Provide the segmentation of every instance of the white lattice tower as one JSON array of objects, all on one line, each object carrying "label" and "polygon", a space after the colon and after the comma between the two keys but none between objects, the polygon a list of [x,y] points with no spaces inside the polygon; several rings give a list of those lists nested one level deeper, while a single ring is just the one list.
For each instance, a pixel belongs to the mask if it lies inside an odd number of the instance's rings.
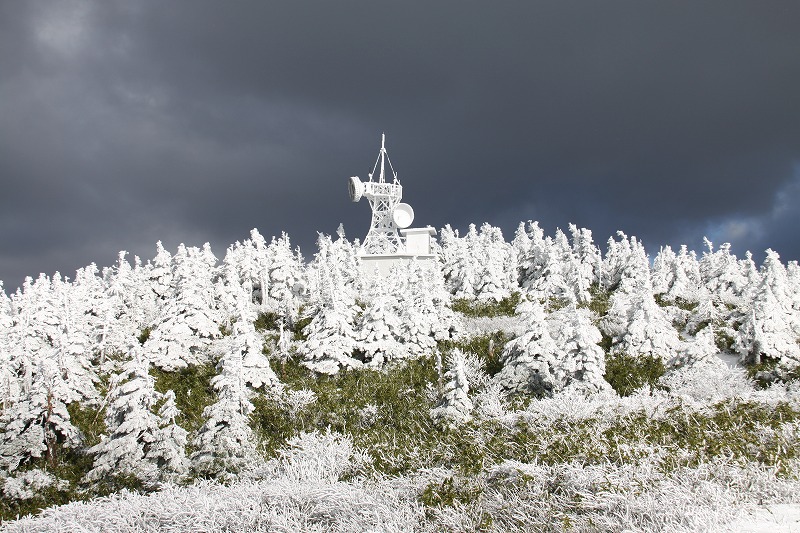
[{"label": "white lattice tower", "polygon": [[[351,198],[356,202],[362,196],[368,199],[372,212],[372,218],[370,228],[362,244],[362,252],[366,254],[395,254],[403,250],[403,245],[393,218],[394,211],[402,198],[402,189],[385,148],[385,135],[382,135],[382,142],[380,152],[368,182],[361,183],[357,177],[351,178],[350,187]],[[385,166],[387,162],[392,173],[392,182],[386,182],[385,175]],[[374,174],[380,165],[380,172],[377,180],[373,180]]]}]

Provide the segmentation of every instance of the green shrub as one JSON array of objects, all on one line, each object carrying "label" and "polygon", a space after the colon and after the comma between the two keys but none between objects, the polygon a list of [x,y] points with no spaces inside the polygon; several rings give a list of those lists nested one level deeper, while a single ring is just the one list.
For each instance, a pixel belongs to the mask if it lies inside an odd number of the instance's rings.
[{"label": "green shrub", "polygon": [[204,409],[215,401],[216,394],[210,384],[210,379],[217,374],[215,367],[209,363],[205,365],[196,365],[170,372],[162,370],[156,367],[151,367],[150,373],[155,379],[155,387],[158,392],[164,393],[169,390],[173,390],[176,397],[176,405],[181,413],[176,422],[187,431],[196,431],[205,421],[202,414]]},{"label": "green shrub", "polygon": [[141,345],[144,345],[145,343],[149,338],[152,331],[152,328],[148,326],[143,329],[138,337],[138,340]]},{"label": "green shrub", "polygon": [[627,396],[647,384],[656,389],[658,379],[665,374],[666,369],[660,358],[650,355],[632,356],[625,354],[608,354],[605,360],[606,371],[604,377],[616,392],[622,396]]},{"label": "green shrub", "polygon": [[272,312],[263,313],[262,311],[257,317],[254,323],[255,329],[259,331],[278,330],[281,322],[282,318],[279,314]]},{"label": "green shrub", "polygon": [[505,345],[512,338],[503,331],[497,331],[490,334],[470,338],[465,340],[455,341],[443,341],[438,343],[439,350],[444,353],[456,347],[464,352],[470,352],[476,355],[484,361],[484,367],[488,375],[493,376],[500,372],[503,366],[500,359]]},{"label": "green shrub", "polygon": [[513,292],[509,297],[505,298],[498,302],[481,302],[476,300],[462,299],[454,299],[452,303],[452,309],[469,317],[485,317],[508,316],[514,316],[516,312],[516,308],[520,300],[520,292]]},{"label": "green shrub", "polygon": [[610,298],[612,293],[608,290],[600,287],[599,283],[593,283],[589,288],[589,292],[591,298],[589,302],[580,305],[579,307],[583,307],[588,309],[596,314],[599,319],[607,315],[610,305]]}]

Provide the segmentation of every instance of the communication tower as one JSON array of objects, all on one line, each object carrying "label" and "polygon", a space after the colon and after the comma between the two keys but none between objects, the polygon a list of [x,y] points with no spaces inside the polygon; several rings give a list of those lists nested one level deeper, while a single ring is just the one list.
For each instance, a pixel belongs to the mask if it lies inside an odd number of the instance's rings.
[{"label": "communication tower", "polygon": [[[369,181],[363,182],[356,176],[351,177],[348,183],[351,200],[356,203],[363,197],[368,200],[372,211],[372,218],[369,230],[362,244],[362,254],[385,255],[402,253],[405,249],[397,230],[407,228],[413,222],[414,212],[410,205],[399,202],[402,198],[402,186],[397,178],[397,174],[394,170],[385,147],[385,134],[382,134],[381,146],[378,157],[372,171],[369,175]],[[386,180],[386,164],[388,164],[391,174],[391,182]],[[379,174],[375,178],[375,174],[379,168]]]}]

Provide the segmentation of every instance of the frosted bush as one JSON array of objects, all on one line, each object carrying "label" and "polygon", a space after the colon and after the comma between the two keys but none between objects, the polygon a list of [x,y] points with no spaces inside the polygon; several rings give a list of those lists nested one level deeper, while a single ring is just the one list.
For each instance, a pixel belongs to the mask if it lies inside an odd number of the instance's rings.
[{"label": "frosted bush", "polygon": [[397,533],[416,531],[426,518],[422,506],[405,492],[389,486],[340,483],[326,484],[279,480],[257,482],[247,481],[227,485],[205,481],[186,487],[169,486],[157,493],[143,494],[125,492],[87,502],[80,501],[43,511],[41,515],[4,523],[4,531],[30,533],[60,531],[79,531],[83,533],[104,533],[110,531],[131,533],[200,531],[206,533],[239,532],[243,533],[268,532],[351,533],[355,531]]},{"label": "frosted bush", "polygon": [[478,356],[471,352],[463,352],[463,358],[464,370],[471,389],[474,390],[483,389],[490,382],[491,378],[486,372],[484,361]]},{"label": "frosted bush", "polygon": [[457,328],[459,333],[458,337],[463,339],[478,336],[488,335],[498,331],[502,331],[510,337],[516,337],[524,334],[526,330],[526,326],[519,316],[476,317],[470,317],[460,316],[460,323]]},{"label": "frosted bush", "polygon": [[712,403],[726,398],[746,396],[754,391],[753,383],[748,379],[744,370],[739,368],[730,368],[720,361],[716,360],[717,364],[703,363],[688,367],[680,368],[671,371],[659,379],[659,383],[669,389],[671,396],[688,398],[699,402]]},{"label": "frosted bush", "polygon": [[316,394],[312,390],[303,389],[301,390],[291,390],[287,391],[284,397],[287,406],[293,415],[297,414],[299,411],[315,402],[317,398]]},{"label": "frosted bush", "polygon": [[281,477],[298,482],[320,482],[333,483],[339,480],[344,474],[352,471],[365,461],[365,456],[354,449],[352,441],[350,437],[334,432],[319,433],[315,431],[303,433],[289,440],[286,448],[280,451],[277,463],[277,471]]},{"label": "frosted bush", "polygon": [[498,384],[490,382],[486,386],[481,392],[474,397],[475,413],[481,418],[501,420],[507,416],[507,407],[504,394]]},{"label": "frosted bush", "polygon": [[488,489],[484,495],[485,506],[479,510],[492,514],[494,526],[499,530],[560,530],[567,525],[574,531],[719,531],[726,524],[760,501],[784,502],[795,501],[800,493],[800,486],[796,481],[778,478],[773,471],[751,464],[739,465],[722,461],[705,463],[693,468],[683,467],[667,474],[659,468],[657,461],[644,457],[639,464],[617,464],[586,465],[576,462],[553,465],[531,464],[507,461],[492,469],[488,475]]},{"label": "frosted bush", "polygon": [[69,487],[69,482],[65,480],[60,480],[53,475],[40,469],[32,469],[12,477],[6,478],[3,487],[3,494],[5,498],[16,500],[24,500],[36,497],[42,490],[50,487],[54,487],[58,490],[65,490]]}]

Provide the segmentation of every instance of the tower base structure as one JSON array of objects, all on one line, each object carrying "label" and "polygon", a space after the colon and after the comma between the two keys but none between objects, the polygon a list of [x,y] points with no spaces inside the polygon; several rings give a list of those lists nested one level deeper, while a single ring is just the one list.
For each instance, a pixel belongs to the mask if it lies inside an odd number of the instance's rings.
[{"label": "tower base structure", "polygon": [[393,267],[406,265],[415,260],[423,265],[436,261],[437,257],[433,252],[433,244],[436,230],[429,226],[424,228],[411,228],[398,230],[403,239],[404,245],[397,253],[385,254],[363,254],[359,256],[362,274],[369,275],[376,273],[382,276],[388,276]]}]

